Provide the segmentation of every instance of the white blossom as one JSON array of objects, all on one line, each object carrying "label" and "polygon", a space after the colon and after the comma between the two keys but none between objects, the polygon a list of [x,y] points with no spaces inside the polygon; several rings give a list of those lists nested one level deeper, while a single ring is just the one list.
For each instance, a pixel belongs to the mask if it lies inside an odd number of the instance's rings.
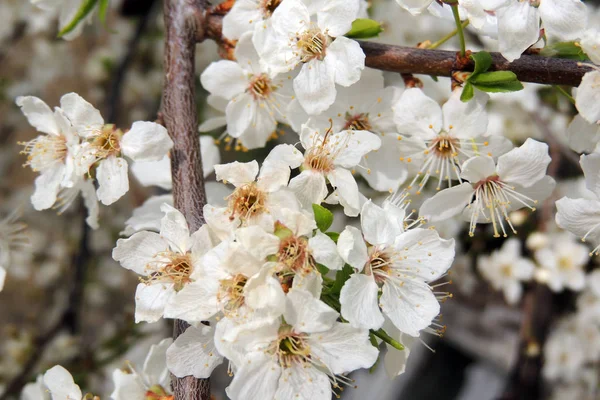
[{"label": "white blossom", "polygon": [[585,285],[585,273],[584,268],[589,259],[588,255],[589,251],[585,245],[576,242],[573,236],[567,232],[560,234],[556,234],[551,239],[547,247],[540,249],[535,252],[535,258],[540,267],[536,272],[535,276],[538,281],[547,285],[552,291],[559,292],[566,288],[576,291],[582,290]]},{"label": "white blossom", "polygon": [[340,294],[341,314],[353,326],[377,330],[384,324],[384,313],[400,331],[412,336],[419,336],[419,332],[428,327],[439,313],[439,302],[428,283],[438,279],[448,270],[454,258],[454,239],[442,240],[435,230],[417,228],[405,231],[404,222],[404,210],[388,202],[383,208],[369,201],[364,204],[361,213],[361,223],[362,231],[348,225],[340,235],[337,245],[341,256],[356,271],[344,285]]},{"label": "white blossom", "polygon": [[493,227],[494,237],[507,236],[508,230],[517,233],[508,216],[509,212],[526,207],[535,212],[538,202],[547,198],[554,189],[555,183],[553,179],[546,175],[546,169],[551,160],[548,154],[548,145],[528,138],[523,145],[499,157],[497,163],[489,156],[478,156],[468,159],[462,166],[461,178],[466,181],[457,186],[443,190],[425,201],[420,209],[420,215],[431,221],[440,221],[462,213],[464,218],[470,222],[469,234],[473,236],[477,223],[491,223]]},{"label": "white blossom", "polygon": [[136,322],[143,321],[152,322],[156,321],[168,312],[169,300],[195,279],[194,273],[198,268],[202,256],[217,243],[206,224],[191,235],[185,217],[179,211],[165,203],[161,208],[165,215],[162,220],[160,234],[148,231],[137,232],[127,239],[119,239],[116,246],[113,250],[112,257],[121,264],[124,268],[132,270],[142,276],[136,290],[136,307],[135,316]]},{"label": "white blossom", "polygon": [[380,138],[371,132],[362,130],[347,130],[335,133],[330,129],[323,131],[315,130],[305,123],[300,134],[300,141],[305,150],[304,155],[299,154],[303,172],[289,181],[289,188],[294,192],[304,208],[309,209],[312,204],[320,204],[328,196],[327,181],[336,189],[337,194],[347,216],[358,216],[361,204],[361,198],[356,181],[349,169],[358,165],[363,157],[370,152],[379,148],[381,144]]},{"label": "white blossom", "polygon": [[479,256],[477,266],[482,275],[491,285],[496,290],[501,290],[507,303],[511,305],[515,305],[520,300],[523,290],[521,282],[529,281],[533,277],[535,266],[532,261],[522,256],[521,251],[521,245],[518,239],[514,238],[510,238],[504,243],[500,249],[493,252],[488,256]]},{"label": "white blossom", "polygon": [[[223,60],[214,62],[207,67],[200,77],[203,87],[210,92],[212,96],[222,97],[226,101],[225,114],[225,122],[227,126],[227,134],[240,143],[244,148],[251,149],[264,147],[267,141],[275,131],[278,123],[291,123],[288,119],[288,106],[294,96],[288,74],[277,74],[262,66],[252,42],[252,33],[247,33],[240,38],[235,49],[235,56],[237,61]],[[207,126],[212,129],[218,127],[223,121],[206,121],[201,130],[207,130]]]},{"label": "white blossom", "polygon": [[370,367],[377,358],[378,350],[369,343],[368,330],[356,328],[344,323],[335,322],[340,314],[307,292],[293,289],[286,297],[284,317],[286,322],[279,320],[254,332],[242,341],[228,344],[218,339],[228,327],[222,320],[217,327],[217,338],[215,342],[222,354],[235,363],[235,374],[232,382],[226,391],[231,400],[247,400],[307,398],[315,400],[330,400],[333,391],[349,384],[349,378],[342,375],[357,369]]},{"label": "white blossom", "polygon": [[[364,68],[365,56],[358,43],[342,36],[351,29],[351,25],[358,15],[360,4],[359,0],[311,1],[306,3],[301,0],[285,0],[276,9],[269,20],[255,26],[253,41],[263,64],[273,71],[284,73],[294,70],[298,65],[302,65],[300,70],[293,80],[294,92],[305,111],[310,114],[320,114],[333,104],[336,98],[336,83],[342,86],[350,86],[358,81]],[[316,19],[311,19],[311,15],[316,15]]]},{"label": "white blossom", "polygon": [[128,164],[123,155],[135,161],[159,161],[165,156],[173,145],[164,127],[156,123],[140,121],[134,122],[130,130],[124,132],[111,124],[105,124],[100,112],[80,96],[75,93],[68,93],[61,98],[61,108],[67,116],[77,133],[85,141],[81,144],[77,157],[77,167],[79,174],[88,174],[93,166],[95,169],[96,179],[98,183],[97,196],[104,205],[110,205],[123,196],[129,189]]},{"label": "white blossom", "polygon": [[440,190],[446,180],[448,186],[452,186],[452,181],[458,180],[461,184],[460,165],[469,158],[480,155],[498,157],[513,147],[510,141],[502,136],[487,136],[488,117],[485,108],[489,96],[482,92],[477,92],[475,97],[466,104],[460,100],[461,90],[455,90],[442,108],[432,99],[425,95],[421,89],[412,88],[405,91],[394,106],[394,118],[399,133],[397,145],[400,151],[400,160],[417,173],[415,178],[409,183],[408,190],[415,188],[418,195],[430,178],[437,178],[436,190]]},{"label": "white blossom", "polygon": [[600,165],[600,153],[594,153],[589,155],[582,155],[580,159],[580,164],[584,173],[586,186],[589,190],[595,194],[596,199],[585,199],[587,198],[573,199],[565,196],[556,202],[557,211],[556,218],[557,225],[567,230],[578,237],[584,242],[590,242],[596,245],[590,254],[598,254],[600,247],[600,230],[596,229],[600,226],[600,202],[598,198],[600,194],[600,181],[599,177]]},{"label": "white blossom", "polygon": [[173,340],[169,338],[161,341],[157,345],[152,345],[144,362],[142,369],[138,371],[130,362],[125,369],[117,369],[113,371],[112,377],[115,387],[110,397],[114,400],[146,400],[149,398],[166,398],[171,395],[170,384],[170,374],[166,362],[166,353]]}]

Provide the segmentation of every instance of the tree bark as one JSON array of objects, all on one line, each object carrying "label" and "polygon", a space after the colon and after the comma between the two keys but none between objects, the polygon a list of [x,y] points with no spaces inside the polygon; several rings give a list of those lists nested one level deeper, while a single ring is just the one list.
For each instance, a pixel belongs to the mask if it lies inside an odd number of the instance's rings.
[{"label": "tree bark", "polygon": [[[183,213],[189,225],[190,231],[194,232],[204,224],[203,207],[206,201],[199,140],[197,131],[198,123],[195,96],[195,82],[196,78],[194,64],[196,41],[203,36],[203,13],[207,6],[206,0],[164,0],[164,14],[166,34],[164,67],[165,73],[163,96],[162,118],[174,144],[171,154],[171,167],[174,202],[175,207]],[[210,379],[197,379],[192,376],[178,378],[172,375],[172,386],[175,400],[210,400]],[[190,326],[186,322],[175,319],[173,337],[177,338]]]}]

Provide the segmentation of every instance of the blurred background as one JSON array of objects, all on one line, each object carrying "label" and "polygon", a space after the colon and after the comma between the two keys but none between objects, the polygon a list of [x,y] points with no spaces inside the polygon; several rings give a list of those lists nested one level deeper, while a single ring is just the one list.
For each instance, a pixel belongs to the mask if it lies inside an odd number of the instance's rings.
[{"label": "blurred background", "polygon": [[[34,211],[29,201],[35,175],[25,164],[19,143],[37,136],[13,101],[20,95],[35,95],[54,107],[62,94],[75,91],[100,109],[106,121],[125,127],[137,120],[155,120],[160,106],[163,71],[163,24],[160,0],[112,0],[106,26],[94,21],[76,41],[56,39],[57,15],[38,9],[25,0],[1,0],[0,11],[0,251],[10,255],[5,266],[8,272],[4,289],[0,294],[0,394],[0,400],[18,397],[23,386],[51,366],[59,363],[71,371],[82,389],[108,397],[112,389],[111,372],[129,362],[141,366],[150,346],[171,334],[171,323],[133,324],[134,294],[137,277],[112,260],[111,251],[133,210],[151,196],[168,192],[131,179],[131,191],[113,206],[100,208],[100,229],[92,231],[84,225],[85,212],[77,202],[59,215],[56,210]],[[553,292],[538,279],[522,282],[523,297],[512,306],[486,281],[482,257],[502,247],[504,239],[494,240],[486,229],[470,239],[463,223],[457,220],[435,226],[445,237],[461,238],[456,260],[449,278],[453,282],[442,289],[453,294],[442,306],[444,337],[426,335],[413,345],[405,375],[390,381],[381,365],[354,375],[357,388],[343,391],[342,399],[413,400],[466,400],[546,398],[563,399],[600,399],[597,390],[600,331],[592,326],[589,337],[578,339],[579,351],[558,339],[546,350],[544,360],[559,371],[539,374],[545,367],[538,356],[545,344],[527,341],[530,336],[547,339],[557,331],[569,331],[570,316],[580,311],[583,300],[599,308],[591,290]],[[506,135],[517,144],[530,137],[550,143],[553,159],[552,174],[561,181],[552,199],[535,213],[516,213],[510,217],[518,230],[524,256],[533,259],[537,249],[553,245],[561,234],[554,225],[554,201],[568,193],[585,195],[577,155],[568,148],[565,132],[575,110],[556,90],[529,84],[524,91],[491,98],[489,132]],[[372,0],[371,17],[384,23],[385,30],[376,41],[412,47],[425,40],[437,41],[455,28],[452,21],[429,15],[413,17],[390,0]],[[296,135],[283,129],[263,150],[237,153],[217,132],[212,133],[220,148],[221,161],[260,159],[278,142],[297,143]],[[421,76],[425,92],[442,104],[450,95],[450,79]],[[219,47],[210,41],[198,45],[196,64],[198,73],[219,57]],[[215,399],[223,399],[229,378],[223,365],[212,380]],[[206,93],[197,81],[200,121],[217,114],[206,103]],[[495,41],[469,33],[469,47],[495,50]],[[385,73],[386,83],[404,89],[404,80],[400,74]],[[340,212],[334,221],[339,228],[353,223]],[[589,273],[595,267],[595,259],[578,267]],[[363,186],[366,197],[386,197]],[[441,48],[458,49],[454,38]],[[575,369],[574,379],[563,380],[561,376]],[[600,25],[600,10],[589,17]],[[540,378],[544,380],[541,394],[535,389]],[[570,359],[578,351],[590,356]]]}]

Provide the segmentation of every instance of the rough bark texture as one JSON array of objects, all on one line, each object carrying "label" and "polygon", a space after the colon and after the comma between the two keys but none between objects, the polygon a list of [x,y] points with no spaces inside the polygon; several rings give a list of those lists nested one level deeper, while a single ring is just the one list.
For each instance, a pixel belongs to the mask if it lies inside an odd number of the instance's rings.
[{"label": "rough bark texture", "polygon": [[[373,68],[388,71],[403,73],[423,74],[439,76],[451,76],[452,72],[460,70],[472,71],[474,65],[471,61],[464,69],[456,65],[456,52],[440,50],[431,50],[383,44],[371,42],[359,41],[366,56],[366,66]],[[524,55],[511,63],[498,53],[491,53],[493,61],[490,71],[497,71],[505,70],[514,72],[520,81],[546,84],[578,86],[584,74],[592,69],[586,66],[579,66],[577,61],[566,59],[552,58],[535,55]]]},{"label": "rough bark texture", "polygon": [[[204,225],[203,207],[206,202],[199,140],[197,130],[198,125],[194,86],[196,77],[194,66],[195,43],[203,34],[202,14],[208,4],[205,0],[164,0],[164,13],[166,32],[165,59],[165,78],[163,96],[162,118],[174,144],[171,154],[171,164],[173,187],[174,204],[184,215],[192,232]],[[176,400],[210,400],[210,381],[206,379],[197,379],[192,376],[181,378],[172,377],[173,394]],[[183,321],[175,320],[173,338],[183,333],[189,325]]]}]

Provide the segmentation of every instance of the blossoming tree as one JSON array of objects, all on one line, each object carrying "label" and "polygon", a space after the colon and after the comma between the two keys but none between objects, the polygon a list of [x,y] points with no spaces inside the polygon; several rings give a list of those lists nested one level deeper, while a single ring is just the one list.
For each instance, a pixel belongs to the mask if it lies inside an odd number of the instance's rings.
[{"label": "blossoming tree", "polygon": [[[523,304],[521,335],[512,377],[506,391],[507,398],[538,398],[542,378],[561,383],[556,391],[577,387],[596,388],[579,370],[594,371],[600,359],[600,291],[597,272],[590,267],[600,245],[600,157],[600,35],[588,18],[593,6],[578,0],[395,0],[228,0],[212,6],[205,0],[163,0],[164,36],[161,106],[156,114],[122,126],[113,119],[120,106],[114,98],[106,120],[91,102],[73,92],[64,94],[54,109],[32,94],[21,93],[13,100],[38,136],[21,144],[26,166],[38,174],[30,201],[35,209],[66,212],[82,199],[87,229],[102,229],[110,209],[139,183],[173,192],[150,197],[132,213],[111,252],[114,263],[140,276],[136,289],[127,294],[135,300],[134,323],[173,322],[173,336],[152,345],[142,366],[130,364],[113,372],[112,400],[210,400],[210,376],[224,362],[233,378],[225,391],[230,399],[326,400],[355,385],[351,372],[380,366],[392,379],[405,371],[411,349],[456,328],[441,321],[441,303],[455,295],[447,289],[452,277],[461,289],[473,273],[459,270],[459,264],[475,262],[481,277],[513,307]],[[31,1],[37,8],[59,15],[59,37],[73,42],[111,32],[87,32],[96,15],[111,29],[109,0]],[[3,399],[22,387],[22,399],[99,399],[78,387],[77,373],[56,365],[25,386],[18,381],[8,385]],[[0,291],[27,235],[13,214],[0,224]],[[377,38],[399,27],[393,19],[383,23],[384,13],[398,13],[406,22],[430,19],[445,36],[433,43],[415,27],[406,29],[421,43],[383,44]],[[552,319],[547,300],[565,290],[578,294],[576,311],[560,320],[546,342]],[[500,115],[494,105],[513,100],[521,112],[542,127],[539,135],[511,131],[516,115]],[[583,171],[587,191],[563,189],[562,159]],[[222,59],[212,59],[196,72],[197,43],[215,41]],[[565,116],[550,129],[542,118]],[[553,110],[544,105],[541,93],[552,96]],[[221,162],[221,143],[228,152],[229,162]],[[456,36],[457,44],[439,50]],[[199,97],[209,106],[199,111]]]}]

